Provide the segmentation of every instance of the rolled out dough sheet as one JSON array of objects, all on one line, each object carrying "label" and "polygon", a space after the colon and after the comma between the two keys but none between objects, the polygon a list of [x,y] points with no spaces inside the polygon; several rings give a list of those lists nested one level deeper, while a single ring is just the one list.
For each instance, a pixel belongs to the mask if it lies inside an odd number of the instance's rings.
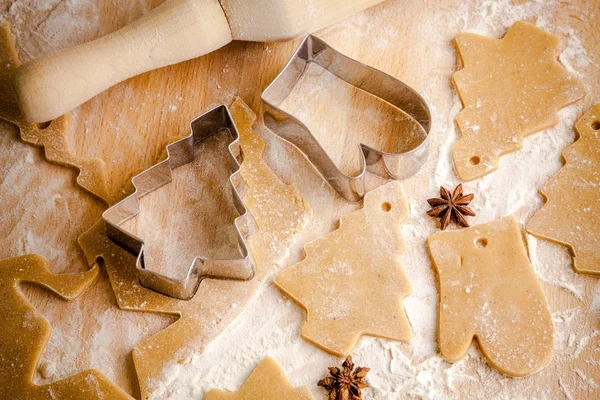
[{"label": "rolled out dough sheet", "polygon": [[[202,353],[209,342],[213,339],[238,315],[260,286],[263,279],[275,269],[307,221],[309,214],[309,208],[300,197],[295,187],[282,183],[262,159],[263,140],[252,128],[256,117],[250,108],[239,99],[231,106],[230,111],[238,129],[244,158],[240,173],[250,188],[243,199],[256,221],[259,231],[249,239],[249,245],[256,262],[256,275],[251,281],[203,280],[196,294],[191,300],[185,301],[174,299],[145,288],[139,284],[135,268],[135,258],[107,238],[104,231],[104,224],[100,222],[80,238],[80,243],[91,264],[99,258],[103,259],[119,305],[122,309],[154,312],[179,316],[178,320],[165,329],[137,346],[133,351],[133,358],[140,384],[141,395],[144,399],[156,389],[155,381],[161,381],[170,368],[189,360],[192,355]],[[215,190],[223,190],[217,185],[213,185]],[[177,169],[172,178],[177,179]],[[184,226],[177,229],[188,229]]]},{"label": "rolled out dough sheet", "polygon": [[115,201],[109,194],[103,162],[98,159],[86,159],[75,156],[71,150],[67,134],[68,128],[69,116],[66,115],[44,124],[34,124],[27,122],[22,114],[10,85],[10,77],[14,70],[21,64],[18,58],[10,31],[9,22],[4,22],[0,27],[0,93],[2,93],[2,100],[0,100],[0,119],[4,120],[18,126],[20,130],[21,139],[27,143],[44,148],[45,157],[51,162],[74,168],[80,172],[76,179],[78,184],[88,191],[102,199],[109,204]]},{"label": "rolled out dough sheet", "polygon": [[35,385],[32,381],[38,362],[51,334],[51,326],[24,296],[20,289],[21,283],[30,283],[44,287],[65,300],[72,300],[82,294],[95,283],[100,273],[97,266],[85,272],[65,274],[53,274],[44,259],[34,254],[0,260],[0,314],[2,318],[2,328],[0,332],[0,387],[3,394],[15,399],[38,399],[95,400],[102,396],[112,399],[131,399],[128,395],[96,370],[87,370],[63,379],[44,385]]}]

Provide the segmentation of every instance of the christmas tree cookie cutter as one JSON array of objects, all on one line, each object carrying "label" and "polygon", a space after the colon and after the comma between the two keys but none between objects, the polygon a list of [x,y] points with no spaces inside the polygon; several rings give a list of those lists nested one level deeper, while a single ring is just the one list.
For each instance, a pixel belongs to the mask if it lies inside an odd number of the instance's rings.
[{"label": "christmas tree cookie cutter", "polygon": [[[338,193],[349,201],[359,201],[365,194],[365,172],[368,171],[393,180],[405,179],[413,175],[420,169],[427,159],[429,150],[429,133],[431,125],[431,114],[425,100],[414,90],[394,77],[341,54],[319,38],[310,35],[305,38],[288,63],[275,79],[262,93],[265,125],[279,136],[298,147]],[[315,63],[345,82],[395,106],[417,122],[425,133],[422,141],[415,147],[408,151],[400,153],[390,153],[379,150],[361,143],[360,148],[362,154],[361,171],[357,176],[350,176],[342,172],[306,125],[297,118],[279,108],[305,73],[311,63]]]},{"label": "christmas tree cookie cutter", "polygon": [[[239,173],[242,154],[239,144],[239,134],[227,107],[222,104],[196,118],[190,123],[191,131],[189,135],[166,146],[167,155],[165,159],[133,177],[132,182],[135,189],[132,194],[103,212],[107,236],[113,241],[134,255],[141,285],[169,296],[185,300],[193,297],[202,279],[206,278],[248,280],[254,276],[255,263],[248,249],[247,238],[256,231],[255,222],[241,200],[242,195],[246,188],[245,184]],[[173,169],[189,163],[195,159],[197,147],[206,139],[219,133],[226,133],[232,136],[232,141],[228,147],[231,158],[231,173],[229,181],[233,190],[233,203],[239,214],[234,223],[238,238],[239,258],[212,259],[199,256],[193,260],[184,279],[169,276],[152,270],[147,267],[144,255],[144,240],[121,227],[123,223],[140,213],[140,198],[153,191],[171,182]]]}]

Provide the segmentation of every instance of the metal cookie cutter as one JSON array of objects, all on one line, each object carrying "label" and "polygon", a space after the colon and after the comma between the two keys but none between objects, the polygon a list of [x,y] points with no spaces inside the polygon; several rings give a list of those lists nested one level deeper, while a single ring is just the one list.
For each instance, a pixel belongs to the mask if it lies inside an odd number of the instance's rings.
[{"label": "metal cookie cutter", "polygon": [[[226,106],[220,105],[191,121],[191,134],[166,146],[168,157],[132,178],[132,182],[135,189],[134,193],[111,207],[102,214],[106,224],[108,237],[137,257],[136,264],[141,285],[175,298],[188,299],[194,295],[202,279],[211,278],[248,280],[254,276],[254,261],[248,250],[246,239],[256,231],[255,222],[241,201],[242,192],[247,188],[239,173],[241,154],[239,143],[239,134]],[[172,181],[172,170],[194,160],[198,145],[208,137],[225,132],[232,136],[233,141],[228,146],[231,159],[231,172],[230,181],[233,192],[234,204],[240,215],[234,222],[238,235],[240,257],[232,259],[207,259],[200,256],[194,259],[184,279],[176,279],[147,269],[144,259],[144,240],[124,230],[121,226],[124,222],[138,214],[140,210],[139,199],[150,192]]]},{"label": "metal cookie cutter", "polygon": [[[430,110],[422,97],[415,91],[400,81],[380,71],[345,56],[332,48],[319,38],[309,35],[304,40],[286,66],[262,94],[265,125],[278,135],[295,145],[307,156],[333,188],[342,196],[350,201],[359,201],[365,195],[365,170],[375,173],[383,169],[386,173],[384,177],[394,179],[405,179],[416,173],[426,161],[429,150],[429,134],[431,122]],[[363,144],[359,145],[363,155],[361,173],[356,176],[348,176],[339,169],[307,127],[296,118],[279,108],[313,61],[340,79],[393,105],[406,113],[420,124],[426,133],[425,139],[415,148],[403,153],[386,153]]]}]

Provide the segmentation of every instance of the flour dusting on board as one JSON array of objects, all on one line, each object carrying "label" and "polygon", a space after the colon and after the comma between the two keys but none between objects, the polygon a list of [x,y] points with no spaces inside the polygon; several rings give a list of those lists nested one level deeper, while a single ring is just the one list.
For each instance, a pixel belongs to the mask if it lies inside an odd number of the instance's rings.
[{"label": "flour dusting on board", "polygon": [[[433,110],[432,155],[424,171],[431,178],[418,176],[405,182],[412,213],[402,228],[409,247],[401,259],[413,287],[418,288],[404,303],[415,335],[407,345],[376,339],[363,339],[354,354],[356,363],[372,367],[368,380],[372,387],[364,391],[366,399],[394,399],[408,397],[428,399],[462,398],[460,388],[475,385],[474,397],[512,399],[522,397],[545,399],[555,398],[557,392],[575,392],[584,379],[575,373],[564,376],[554,389],[545,387],[540,374],[527,379],[517,380],[505,377],[489,367],[475,346],[463,360],[452,365],[438,357],[436,346],[436,313],[437,296],[435,280],[423,242],[427,236],[437,230],[434,222],[422,217],[428,205],[418,200],[435,193],[439,185],[457,182],[449,155],[452,145],[458,137],[453,120],[462,105],[446,82],[456,68],[452,40],[458,31],[470,31],[500,38],[516,20],[534,20],[543,28],[561,36],[563,46],[561,60],[568,69],[589,65],[588,56],[575,32],[552,24],[552,15],[558,6],[558,1],[533,1],[515,7],[508,1],[485,1],[469,5],[463,4],[452,10],[444,9],[429,17],[436,24],[420,26],[421,39],[429,44],[428,54],[444,59],[447,68],[439,79],[435,75],[425,87],[424,94]],[[164,372],[173,381],[165,391],[177,398],[196,398],[213,386],[235,390],[263,355],[269,354],[279,362],[295,385],[306,384],[322,397],[313,384],[323,375],[326,366],[335,364],[328,355],[317,350],[301,340],[299,334],[303,313],[285,300],[278,300],[273,288],[269,287],[208,349],[205,355],[194,358],[189,365]],[[475,201],[478,215],[473,224],[487,222],[508,214],[514,214],[522,227],[543,202],[537,191],[563,165],[559,154],[574,138],[573,125],[583,110],[579,104],[560,111],[560,122],[557,126],[526,139],[524,150],[505,157],[498,172],[468,185],[478,196]],[[571,257],[565,249],[528,236],[533,266],[542,282],[572,296],[576,311],[590,298],[585,289],[591,278],[575,274],[571,268]],[[343,38],[357,36],[368,45],[372,44],[385,50],[389,46],[400,46],[403,39],[398,29],[379,29],[375,13],[365,12],[325,30],[321,37],[343,52]],[[559,311],[554,313],[558,359],[568,352],[574,361],[587,352],[593,360],[599,359],[592,343],[595,336],[592,324],[583,321],[584,313],[565,316]],[[246,338],[247,332],[256,332],[253,328],[258,319],[258,339]],[[390,2],[387,7],[403,7],[403,4]],[[427,190],[418,187],[424,178]],[[515,177],[514,170],[528,171]],[[189,396],[189,382],[194,389]],[[238,343],[234,350],[224,351]],[[186,381],[188,389],[180,387]]]},{"label": "flour dusting on board", "polygon": [[[449,82],[457,66],[452,40],[458,32],[467,31],[500,38],[515,21],[528,20],[561,38],[560,62],[580,77],[590,68],[597,68],[599,61],[587,53],[577,32],[555,16],[560,8],[570,6],[558,0],[481,0],[473,2],[454,1],[454,5],[438,5],[437,1],[411,3],[390,0],[322,31],[317,34],[338,50],[403,79],[401,75],[414,76],[408,83],[422,93],[432,109],[431,156],[421,172],[403,183],[412,210],[401,228],[408,247],[400,261],[415,292],[403,302],[414,333],[409,344],[364,337],[353,354],[356,364],[372,368],[367,380],[372,387],[364,391],[364,399],[463,399],[467,390],[471,398],[502,399],[565,399],[598,398],[600,381],[600,333],[597,322],[600,317],[600,284],[593,278],[572,273],[570,256],[566,248],[526,235],[532,263],[548,297],[566,298],[562,309],[551,308],[555,330],[556,351],[552,363],[546,370],[525,379],[510,379],[490,368],[475,344],[463,360],[451,365],[439,357],[437,349],[437,299],[436,279],[424,244],[427,237],[438,230],[436,221],[425,216],[428,205],[424,200],[437,194],[440,186],[458,183],[449,153],[458,136],[453,117],[462,109],[460,102]],[[318,400],[326,394],[314,384],[327,374],[326,367],[339,364],[338,360],[300,338],[304,312],[266,281],[255,298],[232,324],[208,346],[203,354],[194,354],[184,363],[175,363],[165,369],[151,398],[199,399],[213,387],[237,390],[261,359],[268,355],[279,363],[294,386],[307,385]],[[560,154],[575,138],[573,124],[585,109],[581,102],[560,111],[559,125],[525,139],[523,150],[503,157],[498,171],[465,186],[477,196],[472,204],[478,214],[471,224],[484,223],[513,213],[522,227],[543,204],[537,190],[563,166]],[[77,44],[95,36],[100,28],[97,16],[97,2],[93,0],[25,0],[14,2],[3,17],[13,24],[20,50],[29,58],[46,51]],[[310,225],[313,237],[322,234],[338,217],[315,210]],[[389,26],[389,14],[419,18],[428,9],[427,21],[414,22],[407,33],[401,18],[396,26]],[[365,60],[361,51],[351,47],[349,38],[353,38],[363,46],[377,49],[379,57]],[[386,50],[400,48],[414,57],[398,59],[387,57]],[[56,366],[49,361],[40,371],[42,377],[57,375]],[[292,183],[296,172],[291,166],[280,166]],[[90,341],[90,352],[98,351],[99,357],[106,356],[96,341]],[[68,345],[69,337],[56,338],[55,349]],[[220,91],[220,83],[209,78],[209,90]],[[38,14],[39,27],[30,28],[32,14]],[[28,35],[44,36],[46,43],[29,40]],[[302,242],[292,249],[292,258],[300,253]],[[148,2],[137,0],[140,14]],[[335,101],[328,105],[335,112]],[[305,235],[304,242],[314,239]]]},{"label": "flour dusting on board", "polygon": [[[40,56],[43,53],[74,46],[86,42],[110,32],[115,26],[106,31],[106,26],[114,21],[100,21],[102,3],[97,0],[15,0],[8,8],[5,14],[0,15],[0,21],[7,19],[11,24],[23,61]],[[134,20],[150,9],[148,0],[129,0],[130,19]],[[40,40],[30,40],[31,36]]]},{"label": "flour dusting on board", "polygon": [[[98,20],[99,11],[97,2],[92,0],[32,0],[30,1],[15,1],[9,8],[6,18],[10,21],[14,31],[25,57],[34,58],[45,52],[75,45],[90,39],[95,35],[99,21]],[[43,47],[26,39],[32,35],[38,35],[44,38]]]}]

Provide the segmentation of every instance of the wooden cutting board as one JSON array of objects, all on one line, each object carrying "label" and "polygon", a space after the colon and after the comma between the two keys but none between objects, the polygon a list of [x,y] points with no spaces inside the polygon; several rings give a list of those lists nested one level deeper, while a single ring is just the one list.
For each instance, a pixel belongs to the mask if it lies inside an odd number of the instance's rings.
[{"label": "wooden cutting board", "polygon": [[[169,140],[189,133],[189,121],[213,104],[229,104],[238,95],[260,116],[261,107],[260,94],[287,62],[300,41],[281,43],[235,43],[201,58],[138,76],[114,87],[85,104],[73,113],[69,141],[72,152],[80,157],[103,160],[110,197],[114,202],[128,194],[130,176],[156,162]],[[486,6],[455,0],[418,1],[391,0],[316,34],[347,55],[399,78],[424,95],[434,109],[434,124],[446,124],[450,117],[453,92],[449,78],[457,68],[455,56],[449,49],[453,35],[444,29],[443,17],[458,21],[486,17]],[[75,239],[97,221],[107,205],[74,185],[75,171],[46,163],[41,151],[18,142],[16,129],[2,122],[0,128],[2,188],[16,187],[2,193],[3,212],[0,218],[0,259],[33,251],[47,258],[55,272],[84,270],[87,265]],[[37,382],[47,382],[43,375],[61,378],[86,368],[98,368],[131,394],[138,395],[137,383],[130,356],[132,347],[167,326],[175,317],[119,311],[105,275],[103,281],[82,298],[72,303],[61,302],[39,289],[27,288],[26,292],[34,304],[51,322],[55,332],[42,359]],[[33,0],[2,0],[0,11],[12,23],[18,50],[23,61],[45,52],[80,43],[115,30],[161,2],[157,0],[48,1],[48,5],[40,6]],[[314,223],[298,238],[301,244],[331,229],[339,216],[359,206],[347,203],[327,190],[311,195],[316,175],[301,155],[269,137],[273,149],[266,158],[284,181],[296,183],[312,207]],[[550,23],[560,28],[564,41],[569,41],[569,31],[580,37],[589,61],[586,65],[572,65],[590,91],[584,102],[586,109],[600,99],[600,38],[597,27],[600,5],[599,0],[582,0],[573,3],[557,2]],[[534,387],[550,386],[552,394],[563,396],[557,383],[562,371],[579,369],[600,383],[600,370],[582,358],[574,361],[556,359],[544,373],[528,378]],[[425,187],[435,167],[433,160],[421,173],[406,183],[407,193],[419,202],[428,195],[418,188]],[[580,306],[590,308],[559,289],[545,285],[552,310]],[[326,114],[337,108],[357,107],[353,104],[339,104],[333,99],[317,113]],[[590,277],[585,279],[586,300],[597,282]],[[582,390],[575,398],[597,398],[599,392]],[[475,384],[461,384],[457,391],[470,393]],[[185,198],[188,188],[181,186],[177,195]],[[493,31],[502,36],[506,27],[496,26]],[[299,249],[294,249],[292,259],[299,257]],[[439,138],[433,138],[433,148],[439,143]],[[73,327],[73,320],[82,322],[80,326]],[[95,354],[89,351],[92,342]],[[437,149],[431,157],[438,158]]]}]

